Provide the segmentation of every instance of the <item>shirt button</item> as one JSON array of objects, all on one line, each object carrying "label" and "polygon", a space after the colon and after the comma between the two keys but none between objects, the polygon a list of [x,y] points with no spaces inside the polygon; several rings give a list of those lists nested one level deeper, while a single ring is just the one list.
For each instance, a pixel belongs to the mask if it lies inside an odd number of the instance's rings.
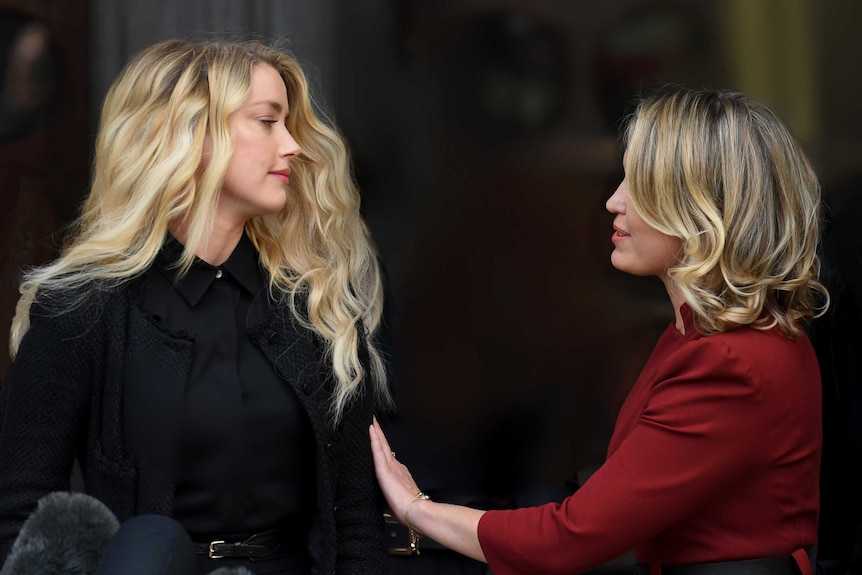
[{"label": "shirt button", "polygon": [[222,278],[223,274],[223,273],[222,269],[218,269],[215,275],[216,278],[218,279]]}]

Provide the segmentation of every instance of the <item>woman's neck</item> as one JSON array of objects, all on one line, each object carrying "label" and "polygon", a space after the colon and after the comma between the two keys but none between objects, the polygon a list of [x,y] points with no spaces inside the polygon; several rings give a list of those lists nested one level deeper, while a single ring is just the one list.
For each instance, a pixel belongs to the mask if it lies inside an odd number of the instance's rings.
[{"label": "woman's neck", "polygon": [[669,297],[673,306],[675,315],[675,326],[678,331],[684,335],[685,333],[685,326],[681,311],[681,306],[686,302],[681,292],[675,282],[665,275],[662,279]]},{"label": "woman's neck", "polygon": [[[195,250],[195,255],[209,265],[218,266],[225,262],[233,252],[243,235],[244,226],[225,228],[216,223],[213,228],[203,239],[201,243]],[[188,230],[183,226],[169,229],[176,239],[185,246],[188,239]]]}]

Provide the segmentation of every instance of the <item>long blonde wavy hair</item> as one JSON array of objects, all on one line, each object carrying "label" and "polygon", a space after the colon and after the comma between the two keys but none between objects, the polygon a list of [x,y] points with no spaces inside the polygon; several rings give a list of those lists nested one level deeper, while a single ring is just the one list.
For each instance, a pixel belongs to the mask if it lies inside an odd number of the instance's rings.
[{"label": "long blonde wavy hair", "polygon": [[[248,98],[254,65],[271,65],[284,79],[290,108],[286,126],[303,150],[292,162],[286,204],[281,211],[247,221],[246,229],[268,274],[273,297],[287,298],[294,316],[324,339],[336,382],[331,411],[336,423],[367,375],[382,399],[388,399],[384,365],[372,336],[381,322],[383,292],[375,250],[359,211],[360,196],[352,178],[349,155],[342,137],[311,100],[305,74],[296,60],[282,51],[254,42],[194,42],[171,40],[147,48],[128,64],[110,88],[103,107],[96,145],[92,187],[68,242],[57,261],[26,274],[11,331],[12,357],[29,326],[29,310],[36,296],[85,291],[79,288],[112,289],[143,273],[152,264],[171,225],[181,221],[188,235],[179,271],[185,274],[212,226],[220,187],[234,149],[228,119]],[[211,154],[202,162],[205,137],[210,136]],[[368,374],[361,357],[363,344],[368,351]]]},{"label": "long blonde wavy hair", "polygon": [[667,273],[679,289],[704,334],[716,333],[747,325],[764,330],[776,326],[789,338],[802,336],[802,324],[828,306],[828,294],[819,280],[818,246],[820,219],[820,185],[804,153],[781,121],[763,104],[743,94],[726,91],[671,88],[641,101],[626,125],[624,166],[632,203],[647,223],[663,233],[683,239],[683,259]]}]

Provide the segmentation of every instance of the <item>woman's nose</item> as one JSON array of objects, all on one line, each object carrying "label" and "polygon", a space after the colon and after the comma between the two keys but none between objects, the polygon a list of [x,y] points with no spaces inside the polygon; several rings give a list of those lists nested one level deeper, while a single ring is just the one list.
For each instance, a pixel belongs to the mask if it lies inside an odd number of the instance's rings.
[{"label": "woman's nose", "polygon": [[622,191],[621,193],[622,184],[615,190],[615,191],[608,199],[606,202],[606,209],[611,213],[624,213],[624,202],[622,198]]},{"label": "woman's nose", "polygon": [[289,131],[285,130],[285,136],[282,140],[280,146],[279,153],[281,156],[294,157],[301,153],[301,148],[293,137]]}]

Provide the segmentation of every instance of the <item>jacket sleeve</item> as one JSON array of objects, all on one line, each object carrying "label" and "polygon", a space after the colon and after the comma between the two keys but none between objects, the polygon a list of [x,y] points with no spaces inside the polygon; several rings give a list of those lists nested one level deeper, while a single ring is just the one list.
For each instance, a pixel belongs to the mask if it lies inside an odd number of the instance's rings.
[{"label": "jacket sleeve", "polygon": [[89,402],[90,382],[89,356],[85,348],[93,344],[91,329],[92,321],[82,307],[58,316],[33,303],[30,314],[31,326],[24,336],[0,395],[0,559],[4,562],[22,525],[41,497],[53,491],[69,489],[77,441],[84,436]]},{"label": "jacket sleeve", "polygon": [[338,545],[336,561],[336,572],[340,575],[375,575],[388,572],[388,561],[383,522],[383,498],[376,479],[368,436],[368,428],[372,421],[373,393],[366,389],[363,398],[350,406],[340,427],[340,439],[335,464],[338,468],[335,498],[335,517]]}]

